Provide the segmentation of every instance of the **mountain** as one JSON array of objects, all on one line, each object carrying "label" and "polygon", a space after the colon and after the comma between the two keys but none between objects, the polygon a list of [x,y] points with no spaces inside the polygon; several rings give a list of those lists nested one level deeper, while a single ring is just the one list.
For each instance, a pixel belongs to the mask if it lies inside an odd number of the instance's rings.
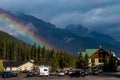
[{"label": "mountain", "polygon": [[118,43],[118,44],[120,43],[111,37],[111,36],[104,34],[99,33],[95,31],[90,31],[86,28],[80,24],[76,25],[72,24],[67,26],[66,25],[65,29],[70,31],[75,34],[81,36],[93,38],[99,40],[104,41],[102,42],[106,42],[110,41],[110,43]]},{"label": "mountain", "polygon": [[[15,17],[17,17],[23,21],[26,22],[31,22],[37,29],[39,33],[37,34],[41,35],[42,35],[42,36],[47,42],[53,44],[51,45],[55,46],[56,49],[60,50],[64,50],[68,51],[72,53],[77,52],[81,47],[81,49],[85,49],[86,46],[90,48],[91,47],[98,47],[97,43],[98,42],[90,38],[79,36],[75,34],[74,34],[70,31],[63,29],[56,28],[55,26],[49,23],[45,22],[30,15],[22,14],[17,16]],[[90,43],[89,42],[90,40],[93,44],[94,42],[94,45]],[[90,45],[87,44],[89,43]]]},{"label": "mountain", "polygon": [[[72,29],[71,28],[71,31],[67,29],[63,29],[57,28],[53,24],[45,22],[42,20],[36,18],[30,15],[22,14],[18,16],[16,16],[20,19],[26,22],[31,22],[37,29],[40,35],[41,33],[42,35],[45,39],[46,40],[53,45],[58,49],[62,50],[66,50],[72,53],[74,53],[80,50],[80,49],[84,49],[83,50],[87,48],[99,48],[100,44],[101,45],[107,49],[118,50],[116,49],[114,48],[119,48],[120,46],[115,44],[120,44],[119,42],[118,42],[108,35],[102,34],[95,32],[96,31],[91,32],[87,29],[85,28],[81,25],[77,25],[76,28]],[[113,42],[108,42],[108,40],[111,41]],[[70,28],[70,27],[71,26],[67,27]],[[71,27],[72,28],[72,24]],[[80,28],[80,32],[79,30]],[[76,32],[78,33],[75,33]],[[79,35],[80,34],[82,35]]]},{"label": "mountain", "polygon": [[[41,43],[47,47],[55,48],[55,49],[59,50],[63,50],[68,51],[68,52],[73,54],[74,52],[75,54],[80,50],[84,50],[88,48],[99,48],[100,44],[104,48],[108,50],[111,50],[118,51],[120,47],[120,43],[116,41],[107,35],[106,36],[95,32],[89,32],[89,30],[88,30],[81,25],[77,25],[79,26],[75,27],[79,29],[74,29],[74,27],[71,31],[69,28],[71,27],[67,27],[67,29],[64,29],[56,28],[56,26],[48,22],[46,22],[40,19],[36,18],[33,16],[25,14],[19,14],[15,15],[11,13],[7,12],[3,12],[1,13],[2,15],[4,14],[8,16],[6,20],[10,20],[7,22],[11,21],[11,23],[16,23],[11,25],[13,25],[14,28],[13,32],[17,33],[18,31],[19,35],[18,38],[26,42],[28,41],[28,40],[25,40],[29,38],[29,44],[34,42],[31,40],[38,41],[36,42]],[[101,39],[107,37],[109,39],[106,41]],[[24,39],[20,37],[19,36],[25,37],[24,38]],[[108,40],[113,41],[114,42],[109,42]],[[10,33],[9,31],[6,33]],[[2,19],[4,19],[7,17],[5,16],[6,17]],[[26,36],[29,35],[30,37]],[[17,30],[16,27],[14,27],[17,26]],[[17,37],[14,35],[13,35],[13,36]],[[22,35],[25,34],[27,35]],[[83,35],[78,35],[81,34]],[[117,54],[119,55],[118,52]],[[2,17],[1,15],[0,17]],[[1,19],[0,21],[1,23]],[[9,26],[8,24],[7,26]],[[31,37],[32,35],[32,39]],[[49,47],[48,45],[49,43]],[[82,27],[79,27],[80,26]],[[18,30],[19,29],[21,30]],[[78,30],[80,31],[77,31]],[[78,33],[75,33],[76,32]]]},{"label": "mountain", "polygon": [[90,35],[90,33],[87,28],[84,27],[80,24],[77,25],[71,24],[67,26],[66,25],[65,29],[71,31],[71,32],[80,36],[84,36],[89,37]]}]

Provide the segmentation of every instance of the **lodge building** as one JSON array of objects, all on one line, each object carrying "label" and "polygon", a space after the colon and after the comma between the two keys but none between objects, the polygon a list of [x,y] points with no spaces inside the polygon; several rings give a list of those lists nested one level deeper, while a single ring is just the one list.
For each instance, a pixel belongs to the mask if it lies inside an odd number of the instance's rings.
[{"label": "lodge building", "polygon": [[[106,56],[109,56],[111,52],[109,52],[103,49],[104,48],[101,48],[97,49],[86,49],[86,51],[84,52],[82,52],[83,57],[84,57],[86,53],[89,57],[89,67],[93,67],[92,64],[92,60],[94,60],[94,67],[101,69],[102,69],[102,67],[104,64],[104,58],[105,60]],[[113,55],[114,55],[114,54],[113,53]]]}]

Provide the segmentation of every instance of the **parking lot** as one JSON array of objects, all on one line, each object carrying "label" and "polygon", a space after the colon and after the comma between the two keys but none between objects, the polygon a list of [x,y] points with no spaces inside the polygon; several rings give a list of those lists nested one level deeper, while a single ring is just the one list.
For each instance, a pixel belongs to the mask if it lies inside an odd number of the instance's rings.
[{"label": "parking lot", "polygon": [[0,80],[120,80],[120,77],[110,76],[106,75],[108,76],[102,75],[95,75],[93,76],[94,75],[89,75],[84,77],[80,77],[78,78],[74,77],[72,78],[68,76],[55,76],[41,77],[36,77],[38,76],[34,77],[26,77],[26,74],[19,74],[19,76],[18,77],[8,78],[0,78]]}]

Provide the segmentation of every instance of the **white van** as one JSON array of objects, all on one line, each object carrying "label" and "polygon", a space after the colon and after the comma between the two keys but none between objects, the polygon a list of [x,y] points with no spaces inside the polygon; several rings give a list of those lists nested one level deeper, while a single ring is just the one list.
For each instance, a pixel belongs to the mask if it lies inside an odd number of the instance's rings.
[{"label": "white van", "polygon": [[39,72],[40,76],[49,76],[49,67],[47,66],[43,66],[43,65],[39,67]]}]

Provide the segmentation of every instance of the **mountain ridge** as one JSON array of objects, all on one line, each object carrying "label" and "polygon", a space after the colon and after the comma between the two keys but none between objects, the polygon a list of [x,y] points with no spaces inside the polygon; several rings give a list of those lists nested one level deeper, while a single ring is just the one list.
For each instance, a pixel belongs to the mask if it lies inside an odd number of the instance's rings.
[{"label": "mountain ridge", "polygon": [[[112,37],[106,34],[102,34],[95,31],[91,31],[87,29],[87,28],[80,24],[74,25],[76,24],[71,24],[67,26],[66,25],[65,29],[71,31],[71,32],[80,36],[93,37],[97,37],[95,38],[99,37],[101,37],[101,38],[104,37],[109,39],[114,40]],[[98,35],[99,35],[100,36],[98,36]],[[100,38],[99,38],[99,39],[100,39]]]},{"label": "mountain ridge", "polygon": [[[66,41],[64,42],[64,40],[67,40],[65,38],[68,37],[68,39],[72,37],[70,35],[73,35],[78,37],[83,37],[83,36],[80,36],[72,33],[72,32],[69,32],[69,30],[66,30],[66,29],[60,29],[55,27],[55,26],[52,29],[54,30],[52,30],[49,28],[48,32],[46,29],[47,33],[46,34],[50,35],[51,37],[53,37],[53,38],[57,37],[57,41],[59,39],[62,40],[62,41],[57,42],[57,44],[60,44],[60,42],[62,43],[62,45],[64,45]],[[95,40],[91,39],[91,41],[93,40],[93,43],[94,43],[94,41],[96,42],[100,42],[99,45],[96,43],[97,46],[94,47],[94,46],[92,48],[98,48],[100,45],[102,45],[102,41],[101,40],[100,41],[98,41],[98,39]],[[60,35],[61,33],[65,33],[63,34],[64,36],[65,34],[68,35],[69,34],[69,36],[65,36],[64,37],[62,36],[62,39],[61,39],[61,35]],[[47,38],[50,39],[50,38],[48,38],[48,36],[45,35],[45,33],[44,34]],[[78,51],[78,47],[76,51]],[[56,42],[56,39],[54,40]],[[75,40],[75,39],[72,39],[72,40]],[[88,47],[88,48],[91,48],[91,47]],[[53,35],[55,35],[54,37]],[[90,38],[92,38],[91,36]],[[82,45],[83,47],[84,45]],[[29,15],[26,15],[29,16]],[[25,18],[25,15],[24,18]],[[52,34],[55,33],[55,34]],[[86,39],[86,36],[85,39]],[[53,42],[50,42],[53,43]],[[48,26],[48,27],[50,27]],[[79,49],[81,49],[79,48]],[[84,48],[84,49],[86,49]],[[31,17],[31,16],[30,16]],[[26,19],[27,19],[27,18]],[[32,22],[32,21],[31,21]],[[51,34],[51,35],[50,34]],[[73,37],[74,38],[74,37]],[[87,38],[88,39],[88,38]],[[53,41],[53,40],[52,40]],[[78,42],[78,41],[77,41]],[[63,43],[62,42],[63,42]],[[100,43],[101,43],[101,44]],[[68,45],[68,44],[67,44]],[[56,45],[55,45],[56,46]],[[67,47],[67,46],[66,46]],[[103,46],[104,47],[104,46]],[[60,48],[60,47],[59,47]]]},{"label": "mountain ridge", "polygon": [[[113,42],[109,42],[107,41],[101,40],[88,36],[81,36],[77,34],[72,32],[72,31],[64,29],[56,28],[56,26],[48,22],[46,22],[40,19],[33,17],[35,16],[24,14],[20,15],[14,15],[15,17],[16,18],[24,23],[31,23],[37,31],[33,31],[36,32],[33,34],[40,36],[38,35],[42,36],[43,40],[45,40],[45,42],[47,42],[51,44],[58,50],[64,50],[69,52],[70,53],[77,53],[80,49],[84,50],[88,48],[99,48],[100,45],[104,47],[105,49],[109,50],[113,50],[118,51],[120,47],[119,45],[120,43],[116,41],[113,40]],[[114,44],[114,42],[116,43],[118,44]],[[85,31],[87,31],[86,28]],[[118,53],[117,53],[118,55],[120,54]],[[24,41],[26,41],[25,39]],[[84,34],[84,31],[83,32]]]}]

